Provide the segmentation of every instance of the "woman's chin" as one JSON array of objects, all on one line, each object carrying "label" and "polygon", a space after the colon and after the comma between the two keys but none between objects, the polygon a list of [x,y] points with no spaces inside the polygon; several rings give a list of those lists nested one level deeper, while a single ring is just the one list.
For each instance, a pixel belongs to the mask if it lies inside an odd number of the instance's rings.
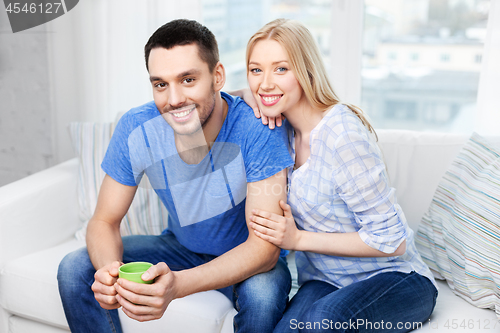
[{"label": "woman's chin", "polygon": [[267,117],[270,118],[275,118],[281,116],[282,113],[280,112],[269,112],[268,110],[264,111],[261,108],[261,113]]}]

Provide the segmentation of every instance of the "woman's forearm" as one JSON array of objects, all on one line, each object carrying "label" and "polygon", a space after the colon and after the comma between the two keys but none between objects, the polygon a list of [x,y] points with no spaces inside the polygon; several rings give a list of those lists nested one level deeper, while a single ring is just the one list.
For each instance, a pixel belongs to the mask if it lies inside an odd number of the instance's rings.
[{"label": "woman's forearm", "polygon": [[244,89],[235,90],[227,92],[228,94],[242,98],[244,97],[244,93],[246,88],[242,88]]},{"label": "woman's forearm", "polygon": [[305,251],[329,255],[335,256],[356,257],[379,257],[398,256],[404,254],[406,250],[406,240],[404,240],[394,253],[385,253],[371,247],[364,242],[363,241],[357,232],[343,233],[333,233],[313,232],[301,230],[299,240],[296,245],[295,251]]}]

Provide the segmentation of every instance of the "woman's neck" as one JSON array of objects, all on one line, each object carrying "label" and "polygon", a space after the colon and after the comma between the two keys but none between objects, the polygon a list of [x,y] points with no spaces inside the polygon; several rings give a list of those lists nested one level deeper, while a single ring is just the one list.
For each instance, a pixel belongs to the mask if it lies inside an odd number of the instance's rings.
[{"label": "woman's neck", "polygon": [[311,132],[319,123],[322,119],[326,113],[326,111],[315,108],[307,102],[305,101],[298,104],[291,109],[283,112],[287,120],[294,129],[296,136],[300,138],[308,138]]}]

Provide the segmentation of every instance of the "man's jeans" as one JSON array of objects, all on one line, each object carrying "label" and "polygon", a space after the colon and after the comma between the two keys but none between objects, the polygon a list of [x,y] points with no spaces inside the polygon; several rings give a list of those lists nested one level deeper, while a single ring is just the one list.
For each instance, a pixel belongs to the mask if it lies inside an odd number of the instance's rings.
[{"label": "man's jeans", "polygon": [[[281,318],[286,305],[291,285],[291,277],[285,260],[281,257],[275,267],[269,272],[258,274],[233,286],[227,287],[220,290],[232,301],[238,312],[234,319],[235,332],[272,332],[274,328]],[[59,289],[64,309],[72,333],[83,332],[87,333],[94,332],[102,333],[111,332],[122,332],[117,310],[104,310],[95,299],[91,286],[94,281],[95,270],[89,258],[86,247],[66,255],[59,266],[58,277]],[[196,267],[212,260],[216,256],[193,253],[180,244],[172,234],[157,236],[131,236],[123,237],[124,252],[123,257],[123,262],[144,261],[154,263],[165,262],[171,270],[181,270]]]},{"label": "man's jeans", "polygon": [[350,285],[340,289],[328,283],[321,281],[309,281],[303,284],[291,301],[282,319],[276,327],[274,332],[407,332],[417,328],[430,316],[434,308],[438,292],[430,280],[416,273],[386,272],[374,276],[368,279]]}]

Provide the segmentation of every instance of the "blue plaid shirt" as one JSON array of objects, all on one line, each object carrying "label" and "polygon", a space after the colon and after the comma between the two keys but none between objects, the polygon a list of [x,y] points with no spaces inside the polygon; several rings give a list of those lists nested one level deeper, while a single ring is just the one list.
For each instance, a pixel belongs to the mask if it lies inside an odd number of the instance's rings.
[{"label": "blue plaid shirt", "polygon": [[[329,111],[310,134],[310,158],[297,170],[289,169],[288,180],[288,200],[297,225],[301,229],[312,232],[336,232],[340,233],[357,232],[363,241],[371,247],[386,253],[393,253],[406,238],[406,253],[400,256],[363,258],[334,256],[307,252],[296,252],[296,263],[298,271],[299,284],[312,280],[322,280],[340,288],[383,272],[395,271],[408,273],[414,271],[428,278],[435,284],[432,274],[417,252],[414,242],[414,234],[407,224],[405,216],[396,200],[395,189],[390,187],[381,151],[373,137],[355,114],[346,106],[338,104]],[[295,158],[293,129],[287,123],[292,157]]]}]

